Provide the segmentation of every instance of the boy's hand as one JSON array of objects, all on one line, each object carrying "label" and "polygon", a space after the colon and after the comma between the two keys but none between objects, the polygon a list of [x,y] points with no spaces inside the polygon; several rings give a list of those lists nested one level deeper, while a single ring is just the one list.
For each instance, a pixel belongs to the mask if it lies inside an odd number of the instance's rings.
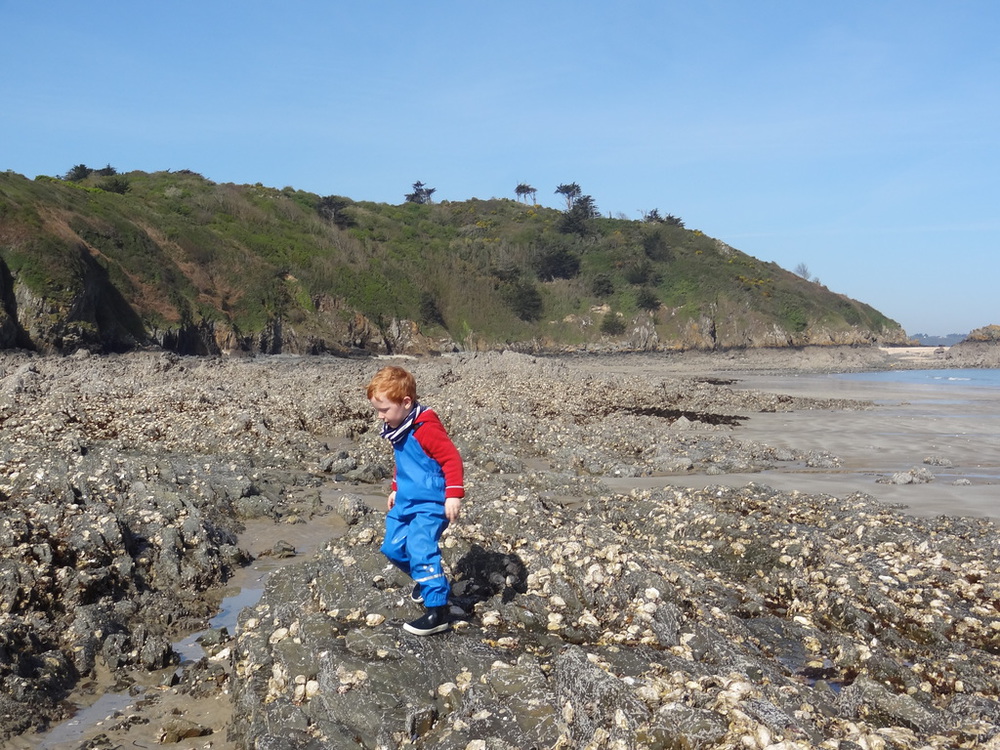
[{"label": "boy's hand", "polygon": [[387,510],[391,510],[394,506],[395,502],[395,496],[396,494],[394,490],[388,495],[387,502]]},{"label": "boy's hand", "polygon": [[460,498],[454,497],[450,497],[446,499],[445,506],[445,514],[449,522],[454,522],[459,518],[461,506],[461,502]]}]

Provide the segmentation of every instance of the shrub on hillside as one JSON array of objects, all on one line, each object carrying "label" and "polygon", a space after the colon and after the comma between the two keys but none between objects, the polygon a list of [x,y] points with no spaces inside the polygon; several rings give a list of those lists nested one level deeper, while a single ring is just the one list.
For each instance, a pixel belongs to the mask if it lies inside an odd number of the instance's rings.
[{"label": "shrub on hillside", "polygon": [[419,311],[421,322],[426,325],[435,325],[445,328],[446,324],[435,296],[429,292],[423,292],[421,295]]},{"label": "shrub on hillside", "polygon": [[648,287],[641,287],[636,294],[636,301],[637,307],[643,310],[651,312],[656,310],[660,307],[661,303],[654,290]]},{"label": "shrub on hillside", "polygon": [[540,319],[543,311],[543,299],[537,288],[531,282],[518,281],[508,285],[504,296],[512,310],[521,320],[532,322]]},{"label": "shrub on hillside", "polygon": [[131,189],[130,181],[125,176],[108,176],[101,180],[97,186],[104,191],[123,195]]},{"label": "shrub on hillside", "polygon": [[599,299],[603,299],[612,295],[615,290],[614,283],[610,275],[605,273],[601,273],[594,277],[591,283],[590,289],[592,294]]},{"label": "shrub on hillside", "polygon": [[551,281],[557,279],[567,279],[574,278],[580,271],[580,258],[566,247],[556,247],[545,250],[535,261],[535,268],[538,278],[543,281]]},{"label": "shrub on hillside", "polygon": [[664,262],[672,259],[672,252],[662,231],[656,230],[647,233],[643,235],[642,242],[644,251],[647,257],[651,260],[659,262]]},{"label": "shrub on hillside", "polygon": [[616,314],[612,313],[605,316],[601,324],[600,329],[603,334],[613,336],[617,336],[623,334],[626,329],[626,324],[623,318]]},{"label": "shrub on hillside", "polygon": [[320,198],[316,207],[318,214],[332,223],[343,230],[357,225],[356,220],[345,211],[352,203],[349,199],[333,195]]},{"label": "shrub on hillside", "polygon": [[654,267],[648,260],[642,260],[628,266],[624,271],[625,278],[628,283],[635,285],[641,285],[655,283],[657,282],[658,276]]}]

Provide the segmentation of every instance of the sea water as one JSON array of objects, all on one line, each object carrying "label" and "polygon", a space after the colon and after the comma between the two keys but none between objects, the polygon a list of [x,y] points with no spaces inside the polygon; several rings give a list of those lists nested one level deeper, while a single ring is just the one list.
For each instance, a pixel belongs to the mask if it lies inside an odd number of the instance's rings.
[{"label": "sea water", "polygon": [[942,395],[964,387],[993,389],[1000,390],[1000,369],[992,368],[963,369],[899,370],[842,374],[834,376],[841,379],[899,384],[932,386],[939,389]]}]

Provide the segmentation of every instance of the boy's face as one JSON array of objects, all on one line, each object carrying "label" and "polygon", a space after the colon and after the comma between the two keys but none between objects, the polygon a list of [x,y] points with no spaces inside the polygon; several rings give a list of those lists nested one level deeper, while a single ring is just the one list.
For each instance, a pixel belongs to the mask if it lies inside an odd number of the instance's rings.
[{"label": "boy's face", "polygon": [[378,418],[380,419],[393,429],[399,426],[409,414],[413,407],[412,399],[408,396],[404,397],[403,401],[398,403],[386,398],[384,394],[377,393],[369,400],[376,411]]}]

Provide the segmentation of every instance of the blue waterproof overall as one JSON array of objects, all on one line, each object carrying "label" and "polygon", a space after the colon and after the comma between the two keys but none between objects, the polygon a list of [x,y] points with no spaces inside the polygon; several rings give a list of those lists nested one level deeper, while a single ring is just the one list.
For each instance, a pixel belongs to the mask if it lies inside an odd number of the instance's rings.
[{"label": "blue waterproof overall", "polygon": [[396,466],[396,492],[394,505],[386,517],[386,532],[381,551],[388,559],[419,584],[426,608],[447,605],[450,587],[442,567],[439,539],[449,523],[445,515],[445,479],[441,466],[424,451],[415,435],[421,425],[417,424],[400,446],[394,446]]}]

